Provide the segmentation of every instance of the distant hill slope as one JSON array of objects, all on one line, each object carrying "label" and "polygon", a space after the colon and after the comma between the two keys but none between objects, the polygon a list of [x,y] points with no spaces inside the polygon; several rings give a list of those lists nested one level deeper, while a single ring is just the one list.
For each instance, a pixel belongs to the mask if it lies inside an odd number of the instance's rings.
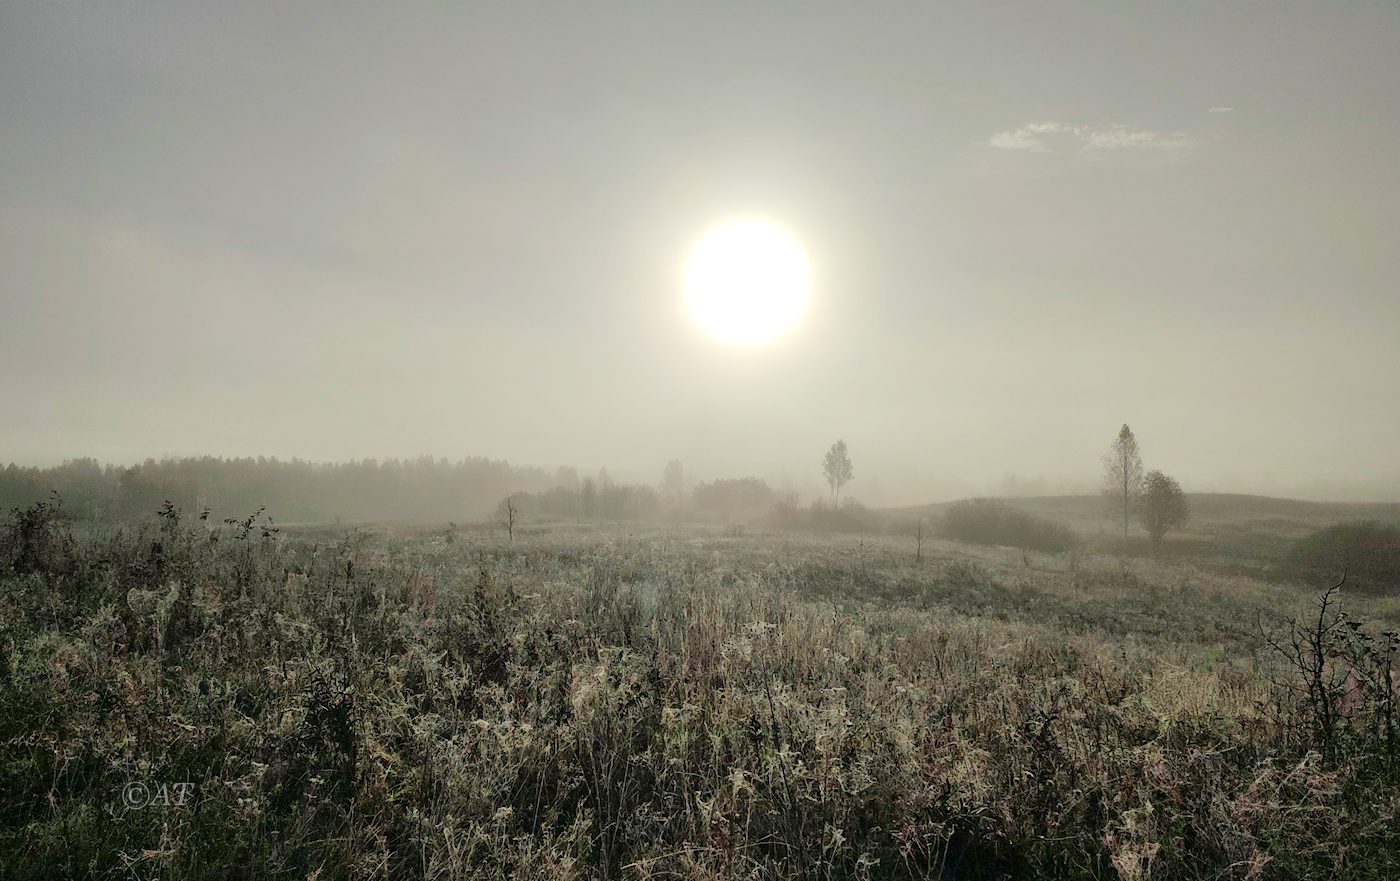
[{"label": "distant hill slope", "polygon": [[[1192,517],[1189,531],[1221,526],[1237,527],[1254,525],[1272,533],[1295,533],[1300,535],[1334,523],[1352,520],[1374,520],[1400,524],[1400,503],[1341,503],[1319,502],[1230,493],[1191,493],[1188,497]],[[1109,505],[1103,497],[1096,495],[1011,497],[1000,499],[1017,509],[1058,521],[1085,533],[1110,532],[1115,524]],[[885,510],[891,516],[939,515],[952,501],[927,505]]]},{"label": "distant hill slope", "polygon": [[[1225,493],[1188,493],[1191,517],[1185,527],[1168,539],[1173,553],[1213,563],[1256,568],[1280,562],[1296,539],[1328,526],[1348,521],[1373,520],[1400,526],[1400,503],[1329,503]],[[1112,515],[1110,505],[1099,495],[1004,498],[1000,500],[1017,509],[1069,526],[1095,543],[1111,544],[1122,528]],[[952,501],[928,505],[885,510],[881,512],[890,522],[909,521],[921,515],[935,521]],[[1135,553],[1146,553],[1143,529],[1134,521],[1131,532]]]}]

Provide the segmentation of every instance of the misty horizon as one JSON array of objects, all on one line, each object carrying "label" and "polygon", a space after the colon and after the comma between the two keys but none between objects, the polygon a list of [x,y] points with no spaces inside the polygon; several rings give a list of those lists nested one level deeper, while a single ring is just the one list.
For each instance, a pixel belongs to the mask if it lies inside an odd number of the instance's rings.
[{"label": "misty horizon", "polygon": [[[535,463],[518,461],[506,456],[366,456],[335,460],[319,460],[305,457],[268,455],[226,456],[207,454],[184,456],[167,453],[130,461],[108,462],[92,457],[77,457],[53,461],[27,462],[0,462],[0,472],[7,467],[50,469],[89,459],[102,467],[137,468],[149,462],[159,463],[213,459],[225,461],[269,460],[275,462],[334,467],[368,462],[412,464],[426,460],[436,463],[488,462],[539,474],[573,473],[578,479],[607,477],[620,483],[645,486],[660,486],[663,462],[651,474],[641,468],[606,464],[583,466],[566,463]],[[929,491],[889,489],[877,479],[860,480],[859,471],[845,495],[871,507],[892,508],[944,503],[972,496],[1024,498],[1043,496],[1081,496],[1102,494],[1102,475],[1052,479],[1009,471],[996,478],[983,481],[952,481],[928,484]],[[1301,480],[1276,492],[1262,492],[1246,484],[1236,486],[1227,480],[1213,485],[1189,484],[1189,494],[1219,494],[1269,497],[1321,503],[1395,503],[1400,497],[1400,487],[1384,481],[1337,484],[1319,480]],[[819,461],[809,473],[796,477],[797,469],[789,466],[769,473],[746,471],[706,473],[683,463],[687,491],[706,482],[754,477],[766,482],[778,493],[796,493],[803,502],[823,499],[828,493],[821,478]]]},{"label": "misty horizon", "polygon": [[[828,10],[798,21],[776,9],[555,8],[549,16],[487,7],[426,19],[358,9],[324,20],[310,7],[159,10],[13,4],[0,11],[0,111],[15,124],[0,153],[0,392],[6,403],[0,462],[51,464],[77,456],[127,464],[165,455],[268,456],[323,461],[465,455],[616,471],[646,482],[672,457],[706,478],[758,475],[776,485],[820,486],[819,455],[838,436],[852,444],[858,498],[880,506],[994,491],[1011,473],[1052,489],[1094,491],[1100,449],[1123,421],[1135,427],[1148,460],[1193,490],[1367,502],[1400,498],[1394,377],[1400,374],[1400,259],[1387,234],[1400,192],[1400,133],[1396,7],[1279,5],[1264,29],[1240,10],[1172,10],[1141,19],[1018,6],[1016,28],[979,6],[933,12]],[[791,329],[762,346],[737,347],[711,337],[685,311],[685,262],[708,229],[737,216],[779,223],[805,253],[811,298]]]},{"label": "misty horizon", "polygon": [[1400,1],[1138,4],[1012,0],[918,4],[654,2],[402,4],[4,1],[0,20],[0,879],[211,879],[874,881],[1372,881],[1400,878],[1400,250]]}]

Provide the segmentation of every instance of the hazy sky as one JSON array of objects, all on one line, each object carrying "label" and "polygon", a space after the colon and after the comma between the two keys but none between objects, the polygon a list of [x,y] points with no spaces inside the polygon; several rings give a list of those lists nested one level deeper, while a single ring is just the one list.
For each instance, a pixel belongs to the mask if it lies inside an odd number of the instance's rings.
[{"label": "hazy sky", "polygon": [[[992,3],[500,3],[429,14],[390,4],[3,3],[0,25],[0,459],[42,464],[85,454],[121,463],[169,453],[324,458],[485,455],[540,465],[570,464],[653,481],[673,456],[699,478],[753,474],[815,488],[823,449],[844,436],[857,469],[849,493],[871,502],[912,502],[993,488],[1007,472],[1093,487],[1100,455],[1125,420],[1137,431],[1147,465],[1174,473],[1186,488],[1345,498],[1400,498],[1400,3]],[[709,226],[735,215],[772,218],[799,238],[812,262],[812,305],[796,332],[768,348],[735,351],[704,336],[682,308],[684,255]]]}]

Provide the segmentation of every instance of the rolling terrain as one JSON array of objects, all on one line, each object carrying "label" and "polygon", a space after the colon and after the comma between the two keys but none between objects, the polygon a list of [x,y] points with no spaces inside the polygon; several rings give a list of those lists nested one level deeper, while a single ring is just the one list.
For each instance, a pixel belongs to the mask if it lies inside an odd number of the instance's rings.
[{"label": "rolling terrain", "polygon": [[[1400,503],[1330,503],[1237,494],[1196,493],[1187,495],[1191,515],[1183,528],[1168,535],[1164,549],[1165,555],[1218,567],[1265,574],[1282,562],[1295,541],[1316,530],[1344,522],[1370,520],[1400,526]],[[1117,552],[1122,548],[1121,523],[1101,496],[1078,495],[1005,498],[1000,500],[1013,508],[1069,526],[1097,550]],[[891,523],[904,523],[922,516],[935,523],[951,503],[884,510]],[[1134,520],[1130,532],[1130,553],[1144,557],[1150,552],[1140,526]]]},{"label": "rolling terrain", "polygon": [[[755,878],[1376,879],[1400,874],[1400,752],[1393,692],[1361,683],[1399,650],[1400,601],[1342,593],[1312,654],[1306,641],[1318,614],[1312,590],[1180,559],[1123,559],[1084,548],[1058,555],[929,539],[920,554],[907,536],[824,536],[705,528],[525,522],[510,540],[501,528],[273,528],[255,518],[218,527],[171,513],[135,526],[15,520],[0,535],[0,768],[0,874],[7,878]],[[181,804],[152,794],[183,786]]]}]

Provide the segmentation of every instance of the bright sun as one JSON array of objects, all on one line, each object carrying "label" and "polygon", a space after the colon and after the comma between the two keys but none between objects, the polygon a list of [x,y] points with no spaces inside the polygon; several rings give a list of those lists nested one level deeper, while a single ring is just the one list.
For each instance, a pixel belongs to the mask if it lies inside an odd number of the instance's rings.
[{"label": "bright sun", "polygon": [[685,296],[692,315],[705,330],[723,342],[743,346],[756,346],[771,342],[790,330],[802,315],[808,300],[809,269],[801,247],[787,231],[767,221],[731,220],[712,228],[690,254],[685,273]]}]

